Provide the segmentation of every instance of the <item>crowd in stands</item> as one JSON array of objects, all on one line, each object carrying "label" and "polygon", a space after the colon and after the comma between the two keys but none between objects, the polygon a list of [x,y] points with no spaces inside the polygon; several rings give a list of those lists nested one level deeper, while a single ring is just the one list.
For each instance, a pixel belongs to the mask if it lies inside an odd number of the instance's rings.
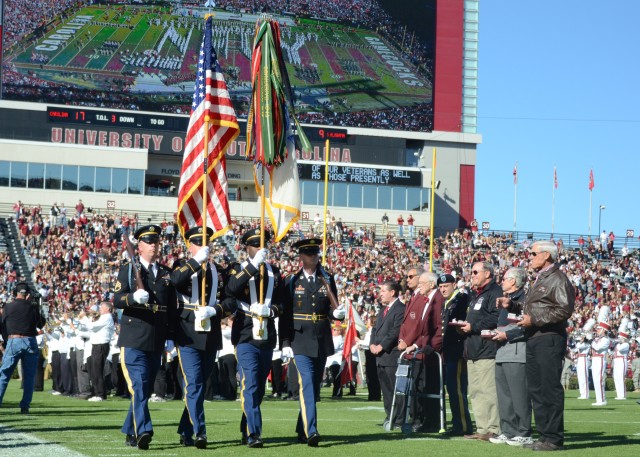
[{"label": "crowd in stands", "polygon": [[322,112],[307,112],[298,114],[298,120],[302,122],[317,123],[340,126],[346,126],[370,128],[397,129],[411,131],[430,131],[433,127],[433,105],[425,103],[407,107],[400,107],[384,110],[378,110],[374,112],[364,111],[356,111],[336,113],[326,109]]},{"label": "crowd in stands", "polygon": [[89,3],[88,0],[12,0],[4,2],[4,17],[3,26],[4,46],[9,49],[16,43],[50,21],[51,18],[61,16],[66,17],[67,12]]}]

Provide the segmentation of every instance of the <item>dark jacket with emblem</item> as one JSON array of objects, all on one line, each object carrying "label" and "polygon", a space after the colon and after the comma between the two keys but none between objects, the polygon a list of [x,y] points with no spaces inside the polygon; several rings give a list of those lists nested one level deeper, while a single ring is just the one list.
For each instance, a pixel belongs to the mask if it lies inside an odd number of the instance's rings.
[{"label": "dark jacket with emblem", "polygon": [[[251,306],[250,279],[255,278],[256,295],[260,293],[260,271],[249,261],[244,269],[240,263],[233,263],[229,270],[229,275],[225,290],[226,298],[222,305],[227,316],[235,313],[232,329],[231,341],[234,346],[240,343],[250,343],[261,348],[276,348],[277,336],[274,320],[281,315],[284,290],[284,282],[278,267],[270,264],[273,274],[274,281],[271,302],[272,313],[267,322],[267,340],[253,339],[253,318],[249,313],[242,310],[237,301],[239,300]],[[268,289],[268,273],[265,266],[264,273],[265,284],[264,289],[264,295]]]},{"label": "dark jacket with emblem", "polygon": [[449,301],[445,300],[443,307],[442,318],[443,344],[443,352],[445,360],[455,360],[462,358],[464,349],[464,336],[458,332],[456,328],[448,325],[452,320],[462,321],[466,320],[469,301],[469,295],[459,290]]},{"label": "dark jacket with emblem", "polygon": [[540,272],[536,281],[531,286],[525,299],[524,314],[531,316],[532,326],[526,329],[526,335],[528,339],[546,335],[558,334],[566,336],[567,319],[573,314],[575,303],[575,289],[565,274],[559,268],[555,263],[550,269]]},{"label": "dark jacket with emblem", "polygon": [[[197,273],[197,286],[199,303],[202,304],[201,295],[201,288],[203,273],[202,265],[192,259],[187,261],[182,260],[175,266],[171,276],[171,280],[177,291],[178,305],[178,320],[175,330],[175,345],[189,347],[203,351],[214,352],[222,348],[222,338],[220,320],[224,312],[221,304],[224,299],[224,289],[226,282],[226,275],[221,266],[214,264],[217,277],[217,288],[215,292],[215,298],[218,303],[214,306],[218,314],[210,319],[211,327],[209,332],[195,331],[195,313],[189,306],[185,310],[185,304],[188,305],[193,293],[192,276]],[[205,304],[210,304],[213,277],[210,263],[206,271],[205,292]]]},{"label": "dark jacket with emblem", "polygon": [[[302,269],[287,279],[284,314],[280,321],[280,331],[283,347],[290,346],[296,355],[304,355],[310,357],[326,357],[335,353],[331,331],[331,319],[333,319],[330,300],[327,288],[320,278],[322,274],[333,293],[337,298],[337,290],[334,278],[318,266],[316,273],[316,280],[312,285],[306,278]],[[316,319],[312,320],[315,312]]]},{"label": "dark jacket with emblem", "polygon": [[503,290],[494,279],[479,291],[472,295],[467,314],[467,320],[471,325],[471,332],[467,336],[465,342],[465,355],[468,360],[495,359],[497,348],[496,342],[489,339],[481,338],[481,330],[493,330],[497,327],[499,311],[496,306],[496,299],[503,296]]},{"label": "dark jacket with emblem", "polygon": [[[166,339],[173,339],[176,319],[177,304],[175,289],[171,283],[171,271],[165,266],[156,263],[159,272],[154,280],[145,267],[140,267],[140,274],[145,289],[149,294],[149,302],[145,305],[137,304],[132,297],[136,289],[136,282],[129,264],[125,264],[119,270],[118,277],[114,290],[115,295],[114,302],[115,308],[122,309],[123,313],[120,323],[120,335],[117,343],[119,347],[133,348],[143,351],[163,353]],[[154,311],[154,305],[158,305],[165,308]]]}]

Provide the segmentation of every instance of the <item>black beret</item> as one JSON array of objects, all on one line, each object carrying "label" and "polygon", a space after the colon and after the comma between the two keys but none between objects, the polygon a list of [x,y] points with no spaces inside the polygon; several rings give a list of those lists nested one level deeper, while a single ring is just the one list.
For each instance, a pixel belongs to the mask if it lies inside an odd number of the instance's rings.
[{"label": "black beret", "polygon": [[[203,236],[203,231],[202,227],[198,226],[190,229],[185,233],[185,239],[191,243],[197,245],[202,246]],[[207,227],[206,232],[207,236],[207,240],[210,241],[214,233],[212,228]]]},{"label": "black beret", "polygon": [[[243,236],[241,240],[243,244],[247,246],[260,247],[260,235],[261,231],[260,228],[251,229],[246,231]],[[270,232],[267,230],[265,230],[264,235],[264,239],[265,245],[270,239]]]},{"label": "black beret", "polygon": [[293,247],[297,249],[299,253],[308,254],[318,254],[320,251],[320,247],[322,244],[322,239],[316,238],[309,238],[307,239],[302,239],[294,243]]},{"label": "black beret", "polygon": [[153,243],[158,242],[160,238],[160,234],[162,230],[160,226],[156,225],[148,225],[141,227],[135,232],[134,237],[139,241],[143,241],[149,243]]},{"label": "black beret", "polygon": [[21,294],[25,295],[29,293],[30,292],[30,288],[27,282],[20,282],[15,285],[15,289],[14,289],[16,294]]},{"label": "black beret", "polygon": [[438,277],[437,284],[438,285],[446,283],[451,283],[455,284],[457,282],[456,281],[455,277],[449,274],[443,274]]}]

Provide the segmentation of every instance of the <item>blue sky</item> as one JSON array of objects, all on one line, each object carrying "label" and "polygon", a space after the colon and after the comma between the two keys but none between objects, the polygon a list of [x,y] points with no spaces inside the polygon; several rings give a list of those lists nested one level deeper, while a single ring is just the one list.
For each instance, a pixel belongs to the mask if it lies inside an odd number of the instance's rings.
[{"label": "blue sky", "polygon": [[557,167],[558,187],[555,191],[555,233],[589,233],[589,171],[593,169],[595,181],[593,192],[591,234],[598,233],[599,204],[607,206],[602,212],[601,229],[623,237],[627,229],[635,229],[635,236],[640,236],[640,213],[636,205],[640,180],[640,160],[638,136],[640,129],[640,0],[613,0],[609,2],[590,0],[538,0],[534,2],[507,0],[483,0],[480,4],[478,131],[484,142],[478,147],[476,177],[476,217],[478,221],[490,221],[492,229],[512,230],[514,223],[514,198],[513,167],[518,162],[517,209],[517,229],[523,231],[552,232],[553,169]]}]

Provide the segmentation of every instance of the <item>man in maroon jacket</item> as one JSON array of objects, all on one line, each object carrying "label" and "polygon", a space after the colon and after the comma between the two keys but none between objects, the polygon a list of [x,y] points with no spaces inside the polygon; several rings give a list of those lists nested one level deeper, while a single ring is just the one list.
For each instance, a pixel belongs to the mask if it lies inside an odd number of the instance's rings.
[{"label": "man in maroon jacket", "polygon": [[406,349],[408,353],[419,349],[422,353],[422,363],[417,364],[415,372],[416,390],[417,395],[413,417],[413,430],[417,432],[436,432],[440,431],[439,410],[439,398],[428,398],[419,395],[440,395],[440,360],[434,352],[440,353],[442,349],[442,311],[444,299],[437,287],[437,274],[428,271],[420,276],[418,284],[419,292],[427,300],[420,319],[420,335],[414,344]]},{"label": "man in maroon jacket", "polygon": [[412,294],[406,306],[402,325],[400,331],[398,349],[403,352],[409,346],[415,344],[421,333],[421,328],[420,324],[425,305],[427,300],[424,296],[419,293],[418,285],[419,277],[425,271],[419,267],[411,267],[407,273],[407,285]]}]

